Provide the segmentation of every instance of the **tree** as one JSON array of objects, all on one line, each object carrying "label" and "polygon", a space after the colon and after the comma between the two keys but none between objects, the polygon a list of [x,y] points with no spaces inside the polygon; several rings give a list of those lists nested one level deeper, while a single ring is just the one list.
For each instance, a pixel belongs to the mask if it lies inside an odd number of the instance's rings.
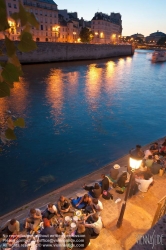
[{"label": "tree", "polygon": [[93,38],[93,34],[90,30],[89,32],[89,29],[85,27],[83,28],[82,29],[80,33],[81,42],[85,43],[89,43]]},{"label": "tree", "polygon": [[165,45],[166,47],[166,36],[161,38],[160,38],[157,43],[157,45]]},{"label": "tree", "polygon": [[[5,39],[1,44],[0,52],[0,56],[6,55],[8,59],[4,62],[0,62],[0,98],[4,98],[10,95],[10,91],[14,86],[14,82],[19,82],[19,79],[23,74],[19,60],[16,54],[17,50],[24,52],[28,52],[36,49],[37,48],[36,44],[33,40],[31,32],[31,27],[33,26],[38,29],[39,25],[33,13],[30,13],[25,10],[19,1],[19,12],[11,14],[11,18],[15,21],[16,25],[18,24],[22,27],[22,31],[19,37],[20,40],[17,45],[10,39],[10,30],[11,28],[8,21],[5,0],[0,0],[0,33],[2,33]],[[0,123],[1,127],[1,131],[0,138],[3,143],[7,143],[7,140],[13,140],[17,138],[14,132],[15,127],[24,127],[25,123],[23,118],[18,118],[17,120],[14,116],[10,115],[9,116],[6,121],[6,128],[2,132],[2,125],[5,125]],[[9,115],[12,112],[8,111]]]}]

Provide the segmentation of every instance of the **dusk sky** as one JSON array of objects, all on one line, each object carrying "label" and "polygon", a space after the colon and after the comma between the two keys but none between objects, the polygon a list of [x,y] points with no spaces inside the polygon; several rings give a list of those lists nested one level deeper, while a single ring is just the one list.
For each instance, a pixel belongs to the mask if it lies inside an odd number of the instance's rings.
[{"label": "dusk sky", "polygon": [[70,12],[77,12],[79,18],[83,17],[86,20],[91,20],[93,17],[95,12],[102,12],[108,14],[111,12],[120,13],[122,16],[122,24],[123,28],[122,35],[131,35],[136,33],[140,33],[147,37],[151,33],[155,32],[158,30],[166,33],[166,0],[107,0],[82,0],[84,1],[73,0],[69,1],[65,0],[58,0],[54,2],[58,5],[58,9],[66,9]]}]

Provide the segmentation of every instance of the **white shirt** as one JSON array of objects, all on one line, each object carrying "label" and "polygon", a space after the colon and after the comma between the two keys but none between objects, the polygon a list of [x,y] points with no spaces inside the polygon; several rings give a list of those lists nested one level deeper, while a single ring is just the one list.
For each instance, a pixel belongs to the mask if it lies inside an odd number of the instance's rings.
[{"label": "white shirt", "polygon": [[53,205],[52,208],[47,207],[47,210],[51,213],[57,213],[57,209],[55,205]]},{"label": "white shirt", "polygon": [[[99,217],[98,221],[95,222],[91,224],[88,224],[89,229],[90,228],[94,228],[93,229],[96,234],[99,234],[102,228],[102,224],[101,217]],[[86,224],[85,225],[86,227]]]},{"label": "white shirt", "polygon": [[141,192],[147,192],[150,184],[153,182],[153,178],[151,177],[149,180],[141,179],[136,178],[135,181],[139,183],[138,188]]},{"label": "white shirt", "polygon": [[148,150],[144,151],[145,157],[144,155],[144,159],[148,159],[148,156],[153,154],[151,152],[148,148]]},{"label": "white shirt", "polygon": [[103,206],[101,201],[98,200],[98,204],[94,204],[93,202],[93,206],[95,207],[95,210],[99,211],[103,210]]}]

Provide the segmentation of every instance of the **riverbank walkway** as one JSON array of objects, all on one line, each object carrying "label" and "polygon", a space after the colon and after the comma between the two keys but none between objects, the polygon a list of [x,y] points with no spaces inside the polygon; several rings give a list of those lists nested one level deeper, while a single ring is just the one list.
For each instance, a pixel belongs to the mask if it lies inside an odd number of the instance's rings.
[{"label": "riverbank walkway", "polygon": [[[102,230],[100,234],[96,239],[92,239],[90,245],[85,249],[90,250],[129,250],[136,242],[139,236],[144,234],[150,229],[157,206],[158,201],[166,194],[165,188],[166,180],[166,172],[162,177],[158,175],[154,175],[154,185],[150,187],[147,193],[143,193],[139,192],[134,196],[127,201],[126,211],[125,212],[122,226],[118,229],[116,226],[122,204],[124,198],[124,194],[117,194],[113,188],[110,192],[113,194],[114,198],[113,200],[104,200],[101,196],[100,200],[103,202],[104,209],[102,212],[102,219],[105,227]],[[85,194],[85,190],[81,187],[85,184],[84,183],[88,185],[93,183],[97,180],[99,180],[102,173],[107,174],[109,173],[110,169],[115,163],[121,166],[120,170],[121,172],[125,170],[128,163],[129,156],[127,155],[92,173],[58,189],[18,209],[1,217],[0,218],[0,225],[3,225],[8,219],[15,218],[21,221],[26,218],[30,208],[39,208],[43,210],[49,202],[57,203],[60,195],[63,195],[69,197],[74,197]],[[165,137],[156,141],[159,143],[160,144],[164,141]],[[148,149],[150,144],[143,147],[143,150]],[[121,198],[121,202],[115,203],[117,198]]]}]

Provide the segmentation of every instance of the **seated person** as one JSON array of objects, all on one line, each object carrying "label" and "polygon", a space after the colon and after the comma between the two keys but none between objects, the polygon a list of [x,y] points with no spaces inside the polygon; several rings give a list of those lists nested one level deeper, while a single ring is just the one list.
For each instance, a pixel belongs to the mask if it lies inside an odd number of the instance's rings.
[{"label": "seated person", "polygon": [[93,211],[94,213],[98,213],[98,216],[103,209],[103,206],[101,201],[95,198],[93,199],[92,200],[92,205]]},{"label": "seated person", "polygon": [[149,169],[151,167],[154,161],[152,155],[150,155],[149,154],[148,159],[145,160],[145,164]]},{"label": "seated person", "polygon": [[99,197],[101,194],[101,188],[99,184],[100,183],[95,183],[95,185],[93,186],[88,186],[84,185],[83,187],[85,190],[89,190],[89,195],[93,197],[94,198],[99,198]]},{"label": "seated person", "polygon": [[166,138],[162,144],[162,146],[166,146]]},{"label": "seated person", "polygon": [[27,229],[31,229],[36,231],[38,229],[38,225],[39,225],[42,219],[42,217],[40,209],[35,209],[34,208],[30,209],[30,211],[28,217],[25,222],[25,228]]},{"label": "seated person", "polygon": [[159,146],[157,142],[156,142],[150,147],[150,151],[151,151],[153,155],[156,154],[160,153],[159,152]]},{"label": "seated person", "polygon": [[147,171],[147,165],[146,167],[144,162],[142,162],[140,167],[139,168],[140,171],[142,172]]},{"label": "seated person", "polygon": [[152,174],[157,175],[155,174],[159,174],[160,169],[162,168],[160,160],[157,160],[155,163],[154,161],[151,167],[151,170]]},{"label": "seated person", "polygon": [[101,175],[102,179],[100,183],[101,187],[101,191],[103,192],[104,190],[108,191],[109,187],[109,181],[108,177],[107,177],[103,174]]},{"label": "seated person", "polygon": [[84,209],[88,206],[91,206],[92,200],[88,194],[86,194],[82,197],[78,197],[77,199],[72,199],[72,204],[75,208],[80,209]]},{"label": "seated person", "polygon": [[71,204],[69,199],[63,196],[60,196],[58,203],[58,209],[60,214],[63,215],[64,213],[71,212]]},{"label": "seated person", "polygon": [[50,221],[48,219],[44,218],[43,221],[44,229],[41,230],[39,239],[40,241],[40,248],[38,249],[42,249],[45,250],[43,249],[53,250],[57,250],[57,246],[55,246],[55,242],[53,242],[53,238],[55,241],[56,232],[54,228],[50,225]]},{"label": "seated person", "polygon": [[153,156],[151,155],[153,155],[150,149],[148,149],[144,151],[145,156],[144,157],[145,160],[148,159],[149,155]]},{"label": "seated person", "polygon": [[44,215],[41,217],[46,218],[49,220],[54,216],[57,215],[57,209],[55,205],[52,204],[54,203],[49,203],[47,206],[46,210],[42,213]]},{"label": "seated person", "polygon": [[161,154],[159,155],[166,156],[166,145],[162,146],[159,153]]},{"label": "seated person", "polygon": [[[76,235],[72,237],[73,241],[73,244],[77,246],[77,248],[85,249],[89,244],[90,242],[90,236],[89,231],[86,227],[85,229],[85,225],[81,224],[78,224],[77,229],[75,234]],[[78,243],[79,241],[79,245]]]},{"label": "seated person", "polygon": [[65,235],[60,228],[56,228],[56,235],[57,239],[56,243],[58,246],[57,250],[65,250],[66,249],[65,244]]},{"label": "seated person", "polygon": [[138,192],[138,186],[135,180],[135,174],[133,174],[130,186],[129,194],[128,197],[130,198]]},{"label": "seated person", "polygon": [[95,236],[97,237],[99,235],[103,225],[102,222],[101,217],[96,213],[94,214],[91,215],[91,214],[86,217],[85,218],[85,227],[89,229],[89,234],[90,232],[91,237]]},{"label": "seated person", "polygon": [[143,192],[147,192],[150,185],[151,184],[153,183],[153,177],[151,177],[143,173],[140,173],[140,174],[136,176],[135,180],[138,184],[138,187],[139,191]]},{"label": "seated person", "polygon": [[15,219],[11,219],[11,220],[6,222],[4,226],[0,229],[0,236],[4,235],[2,234],[10,235],[14,234],[18,234],[20,230],[20,225],[19,221],[18,221]]},{"label": "seated person", "polygon": [[107,176],[112,184],[114,182],[116,181],[119,174],[119,172],[120,166],[117,164],[116,163],[110,171],[110,175]]},{"label": "seated person", "polygon": [[125,189],[125,187],[126,187],[128,183],[128,179],[127,172],[126,171],[122,173],[120,177],[119,177],[115,186],[116,187],[117,185],[117,190],[115,190],[119,193],[123,193]]}]

